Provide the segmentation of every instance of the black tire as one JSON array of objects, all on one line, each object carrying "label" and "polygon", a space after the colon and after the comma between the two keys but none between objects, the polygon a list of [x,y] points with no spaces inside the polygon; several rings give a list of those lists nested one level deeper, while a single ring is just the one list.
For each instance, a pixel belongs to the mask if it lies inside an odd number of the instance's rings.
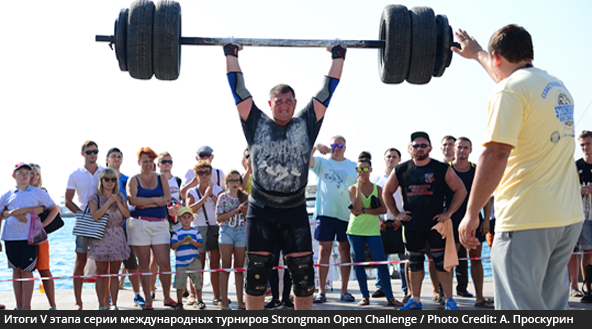
[{"label": "black tire", "polygon": [[181,34],[181,8],[178,2],[167,0],[157,2],[154,18],[153,59],[155,78],[162,80],[174,80],[178,78],[180,72],[181,50],[180,40]]},{"label": "black tire", "polygon": [[450,65],[450,61],[452,57],[452,52],[450,49],[452,42],[452,30],[449,24],[447,17],[444,15],[436,15],[437,37],[437,49],[435,65],[433,76],[436,77],[441,77],[444,73],[445,69]]},{"label": "black tire", "polygon": [[378,50],[379,75],[382,83],[395,84],[403,82],[407,76],[411,51],[411,23],[408,9],[403,5],[388,5],[383,9],[379,30],[379,40],[385,41],[385,48]]},{"label": "black tire", "polygon": [[414,84],[425,84],[430,81],[433,73],[435,64],[437,43],[436,30],[436,19],[433,10],[428,7],[415,7],[410,10],[411,24],[412,28],[411,55],[409,70],[407,78],[408,82]]},{"label": "black tire", "polygon": [[127,33],[127,66],[130,75],[134,78],[147,80],[152,78],[153,74],[152,49],[154,9],[155,7],[152,1],[142,0],[137,0],[130,5]]},{"label": "black tire", "polygon": [[116,57],[118,61],[119,65],[121,71],[128,71],[127,66],[127,29],[129,9],[123,8],[120,12],[119,16],[115,23],[115,49]]}]

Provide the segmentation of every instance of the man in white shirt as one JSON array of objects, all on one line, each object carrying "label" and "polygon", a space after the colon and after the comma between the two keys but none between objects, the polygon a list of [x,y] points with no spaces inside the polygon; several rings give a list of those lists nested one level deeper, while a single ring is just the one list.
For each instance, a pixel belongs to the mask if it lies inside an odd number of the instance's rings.
[{"label": "man in white shirt", "polygon": [[[84,165],[73,172],[69,177],[65,194],[65,205],[74,215],[78,211],[84,211],[87,207],[89,197],[95,193],[99,180],[100,173],[104,168],[97,164],[98,152],[99,152],[97,144],[92,141],[85,141],[81,149],[81,154],[84,158]],[[88,243],[87,238],[78,236],[76,238],[76,258],[73,276],[80,276],[84,274],[84,269],[87,262],[87,255]],[[73,279],[73,284],[76,304],[74,309],[81,310],[83,306],[81,295],[82,289],[83,279]],[[73,202],[75,193],[78,195],[78,203],[80,206]]]}]

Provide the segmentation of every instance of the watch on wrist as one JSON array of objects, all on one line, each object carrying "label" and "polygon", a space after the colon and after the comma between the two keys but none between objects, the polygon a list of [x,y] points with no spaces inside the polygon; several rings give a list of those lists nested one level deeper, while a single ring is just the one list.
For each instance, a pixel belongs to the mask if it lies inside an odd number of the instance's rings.
[{"label": "watch on wrist", "polygon": [[363,208],[362,211],[362,213],[366,213],[365,210],[365,208]]}]

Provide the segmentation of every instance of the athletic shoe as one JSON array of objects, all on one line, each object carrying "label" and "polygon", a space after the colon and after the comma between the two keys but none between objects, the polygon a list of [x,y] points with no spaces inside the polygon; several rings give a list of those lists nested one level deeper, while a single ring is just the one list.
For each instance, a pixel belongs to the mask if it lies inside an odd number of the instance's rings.
[{"label": "athletic shoe", "polygon": [[372,295],[371,294],[372,298],[378,298],[385,297],[386,295],[383,290],[378,289],[380,290],[376,290]]},{"label": "athletic shoe", "polygon": [[285,300],[284,299],[281,303],[284,309],[294,309],[294,305],[292,301],[289,299]]},{"label": "athletic shoe", "polygon": [[282,302],[280,300],[276,299],[271,299],[264,307],[264,308],[269,310],[278,308],[282,306]]},{"label": "athletic shoe", "polygon": [[446,301],[445,306],[445,310],[460,310],[457,306],[456,302],[451,298],[450,298]]},{"label": "athletic shoe", "polygon": [[136,294],[136,296],[134,298],[134,306],[139,307],[143,307],[145,305],[145,301],[141,295],[140,294]]},{"label": "athletic shoe", "polygon": [[417,303],[412,299],[410,299],[404,306],[398,309],[399,310],[422,310],[422,304],[421,302]]}]

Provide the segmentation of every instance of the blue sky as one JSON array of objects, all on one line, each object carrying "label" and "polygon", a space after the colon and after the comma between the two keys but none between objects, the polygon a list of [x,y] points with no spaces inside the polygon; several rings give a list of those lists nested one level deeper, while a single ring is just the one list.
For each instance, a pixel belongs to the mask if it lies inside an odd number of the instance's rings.
[{"label": "blue sky", "polygon": [[[131,1],[34,1],[4,3],[0,25],[3,34],[2,69],[4,80],[0,102],[0,118],[4,139],[0,146],[1,190],[12,187],[11,168],[18,161],[35,162],[42,166],[44,184],[56,201],[64,193],[69,173],[84,163],[78,149],[85,140],[96,140],[101,152],[98,157],[103,160],[109,147],[119,147],[124,153],[123,173],[130,175],[140,172],[134,155],[141,146],[150,146],[158,152],[169,151],[175,161],[172,173],[181,176],[195,163],[195,152],[200,145],[210,145],[214,150],[214,166],[224,170],[241,169],[241,153],[246,144],[225,75],[225,64],[221,47],[183,46],[180,78],[173,82],[136,80],[119,70],[115,55],[106,44],[94,42],[95,34],[112,34],[114,21],[122,7],[130,7]],[[487,99],[495,84],[476,62],[455,57],[443,76],[421,86],[407,84],[384,85],[378,77],[376,49],[349,49],[341,82],[333,98],[317,141],[327,143],[334,134],[347,137],[347,157],[354,159],[363,149],[373,153],[375,171],[383,171],[382,154],[386,148],[397,147],[409,158],[404,150],[412,131],[427,131],[435,144],[446,134],[471,137],[475,146],[470,160],[477,161],[486,121]],[[575,99],[576,134],[592,127],[592,110],[584,111],[592,103],[590,55],[592,51],[592,3],[588,1],[427,1],[405,1],[406,7],[427,6],[447,16],[453,29],[464,28],[484,46],[493,32],[504,25],[514,23],[524,26],[532,34],[535,48],[535,65],[562,79]],[[388,1],[222,1],[210,2],[182,0],[183,36],[260,38],[377,40],[380,13]],[[247,86],[260,108],[267,109],[267,91],[277,83],[289,83],[295,90],[302,107],[318,89],[330,64],[330,54],[320,48],[277,48],[247,47],[239,55]],[[440,160],[441,155],[437,147],[432,156]],[[582,157],[578,146],[575,157]]]}]

